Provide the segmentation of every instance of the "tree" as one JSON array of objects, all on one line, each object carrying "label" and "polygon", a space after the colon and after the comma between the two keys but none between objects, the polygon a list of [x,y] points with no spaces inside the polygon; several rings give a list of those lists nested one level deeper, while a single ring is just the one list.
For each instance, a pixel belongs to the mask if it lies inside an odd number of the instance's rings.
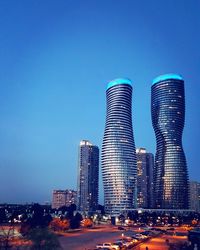
[{"label": "tree", "polygon": [[9,218],[9,222],[10,221],[13,223],[15,223],[15,220],[18,220],[19,212],[20,211],[14,210]]},{"label": "tree", "polygon": [[28,236],[28,239],[32,241],[32,243],[31,250],[58,250],[62,249],[60,244],[56,235],[51,232],[46,228],[35,228],[31,230]]},{"label": "tree", "polygon": [[11,242],[14,237],[16,227],[15,229],[15,227],[12,223],[10,226],[1,226],[0,228],[1,232],[0,237],[0,249],[2,249],[7,250],[7,249],[11,248]]},{"label": "tree", "polygon": [[129,211],[127,215],[127,216],[130,220],[134,220],[134,217],[133,212]]},{"label": "tree", "polygon": [[0,210],[0,223],[3,223],[7,221],[6,212],[5,214],[5,210],[6,209],[2,208]]},{"label": "tree", "polygon": [[157,214],[158,213],[154,212],[151,214],[153,226],[154,225],[158,224],[157,223]]},{"label": "tree", "polygon": [[68,220],[66,219],[61,220],[60,218],[55,218],[50,222],[49,227],[50,228],[55,231],[64,231],[68,229],[69,229],[70,224]]},{"label": "tree", "polygon": [[125,216],[122,214],[121,213],[118,217],[118,218],[121,223],[121,224],[125,222]]},{"label": "tree", "polygon": [[39,226],[43,227],[46,226],[47,226],[44,219],[44,211],[41,205],[38,204],[34,204],[32,208],[32,214],[33,214],[31,219],[29,221],[32,229],[33,228]]},{"label": "tree", "polygon": [[88,218],[87,218],[82,221],[82,225],[85,227],[91,227],[93,224],[92,220]]},{"label": "tree", "polygon": [[66,216],[66,219],[70,219],[70,220],[74,217],[74,213],[76,210],[76,205],[75,204],[71,204],[68,208],[68,212]]},{"label": "tree", "polygon": [[34,204],[32,207],[32,217],[26,217],[28,218],[21,223],[21,227],[20,231],[22,234],[24,236],[29,233],[30,230],[34,228],[40,227],[43,228],[48,227],[48,226],[52,219],[52,216],[49,214],[45,214],[44,216],[44,210],[41,205],[37,204]]},{"label": "tree", "polygon": [[68,207],[66,206],[62,206],[57,210],[63,214],[67,213],[68,211]]},{"label": "tree", "polygon": [[77,212],[75,216],[73,216],[70,220],[70,227],[71,229],[75,229],[80,227],[80,224],[83,219],[81,214]]},{"label": "tree", "polygon": [[100,210],[102,215],[106,214],[105,213],[104,206],[103,206],[99,204],[97,207],[97,210]]}]

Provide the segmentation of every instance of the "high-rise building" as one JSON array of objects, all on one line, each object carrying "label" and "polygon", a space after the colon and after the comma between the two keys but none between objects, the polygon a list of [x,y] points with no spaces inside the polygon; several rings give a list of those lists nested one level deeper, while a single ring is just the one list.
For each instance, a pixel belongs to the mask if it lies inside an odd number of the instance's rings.
[{"label": "high-rise building", "polygon": [[148,153],[145,148],[138,148],[137,150],[136,148],[137,164],[137,199],[138,207],[141,208],[153,208],[153,173],[154,161],[154,157],[152,153]]},{"label": "high-rise building", "polygon": [[185,105],[184,82],[181,76],[176,74],[165,74],[167,75],[162,75],[154,79],[151,89],[151,102],[152,122],[156,137],[157,146],[156,149],[155,163],[154,178],[154,183],[155,205],[156,208],[171,209],[188,209],[188,176],[186,160],[182,145],[182,134],[184,126],[185,116]]},{"label": "high-rise building", "polygon": [[77,193],[78,191],[77,203],[77,207],[79,211],[87,212],[96,210],[98,205],[98,197],[99,175],[99,149],[97,146],[93,145],[88,141],[83,139],[80,143],[79,152],[78,176],[78,186]]},{"label": "high-rise building", "polygon": [[77,195],[77,191],[71,190],[53,190],[52,207],[53,209],[57,209],[63,206],[70,206],[72,204],[76,204]]},{"label": "high-rise building", "polygon": [[136,155],[135,148],[132,125],[132,87],[130,79],[117,79],[108,83],[106,94],[107,100],[107,105],[106,124],[104,134],[102,149],[102,172],[104,191],[104,204],[106,213],[112,216],[118,215],[125,209],[130,209],[135,207],[137,198],[136,187],[137,170],[136,163]]},{"label": "high-rise building", "polygon": [[200,183],[195,181],[190,181],[190,208],[191,210],[195,210],[196,212],[200,212]]}]

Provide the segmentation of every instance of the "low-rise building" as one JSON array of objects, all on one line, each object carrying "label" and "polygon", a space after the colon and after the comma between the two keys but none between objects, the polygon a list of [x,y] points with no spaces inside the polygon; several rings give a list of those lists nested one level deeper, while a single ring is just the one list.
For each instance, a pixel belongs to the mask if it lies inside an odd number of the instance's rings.
[{"label": "low-rise building", "polygon": [[70,206],[72,204],[76,204],[77,196],[77,191],[71,190],[54,190],[53,193],[52,203],[52,207],[53,209],[57,209],[63,206]]}]

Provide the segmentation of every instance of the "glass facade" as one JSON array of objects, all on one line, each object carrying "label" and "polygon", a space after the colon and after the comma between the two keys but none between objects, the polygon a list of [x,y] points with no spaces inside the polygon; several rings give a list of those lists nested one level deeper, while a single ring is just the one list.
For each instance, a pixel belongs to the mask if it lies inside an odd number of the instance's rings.
[{"label": "glass facade", "polygon": [[190,209],[195,211],[199,213],[200,211],[200,183],[195,181],[190,181],[189,185],[190,187]]},{"label": "glass facade", "polygon": [[137,164],[137,203],[139,208],[152,208],[153,206],[153,172],[154,162],[154,158],[153,154],[147,152],[145,148],[138,148],[137,150],[136,148]]},{"label": "glass facade", "polygon": [[87,212],[90,211],[96,211],[98,204],[98,198],[99,176],[99,149],[97,146],[93,145],[88,141],[83,139],[80,143],[79,152],[78,176],[77,195],[77,207],[79,211]]},{"label": "glass facade", "polygon": [[154,184],[155,206],[156,208],[171,209],[188,209],[188,176],[186,160],[182,145],[182,134],[184,126],[185,112],[184,81],[180,75],[170,74],[160,76],[154,79],[151,91],[151,106],[152,122],[156,137],[156,142],[157,142],[154,173]]},{"label": "glass facade", "polygon": [[131,81],[128,79],[116,79],[116,80],[109,82],[106,93],[107,101],[107,108],[106,123],[102,148],[102,173],[104,189],[104,201],[106,213],[112,216],[118,215],[125,209],[130,209],[135,207],[136,203],[136,180],[137,176],[136,159],[135,147],[132,126],[132,90]]}]

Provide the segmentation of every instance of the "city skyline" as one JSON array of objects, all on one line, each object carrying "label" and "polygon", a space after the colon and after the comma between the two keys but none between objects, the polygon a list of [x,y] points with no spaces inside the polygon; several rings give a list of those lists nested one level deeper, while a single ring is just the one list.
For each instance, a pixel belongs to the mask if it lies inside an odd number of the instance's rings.
[{"label": "city skyline", "polygon": [[[1,37],[0,42],[1,67],[0,76],[0,119],[0,166],[1,176],[0,203],[44,202],[51,200],[52,189],[76,189],[78,157],[78,147],[79,141],[85,138],[91,141],[100,148],[102,144],[106,111],[105,92],[107,84],[110,80],[120,77],[127,77],[133,81],[133,127],[136,147],[143,147],[155,154],[155,138],[151,122],[150,101],[152,80],[158,75],[169,73],[176,73],[182,75],[185,81],[185,94],[186,108],[185,127],[183,133],[183,145],[186,156],[190,180],[200,181],[197,155],[198,151],[198,142],[200,138],[199,84],[200,53],[199,49],[200,39],[199,31],[200,27],[200,3],[196,0],[184,2],[180,0],[163,3],[157,0],[152,3],[135,1],[89,1],[85,2],[79,1],[26,1],[2,0],[0,4]],[[100,203],[103,203],[102,190],[100,196]]]}]

